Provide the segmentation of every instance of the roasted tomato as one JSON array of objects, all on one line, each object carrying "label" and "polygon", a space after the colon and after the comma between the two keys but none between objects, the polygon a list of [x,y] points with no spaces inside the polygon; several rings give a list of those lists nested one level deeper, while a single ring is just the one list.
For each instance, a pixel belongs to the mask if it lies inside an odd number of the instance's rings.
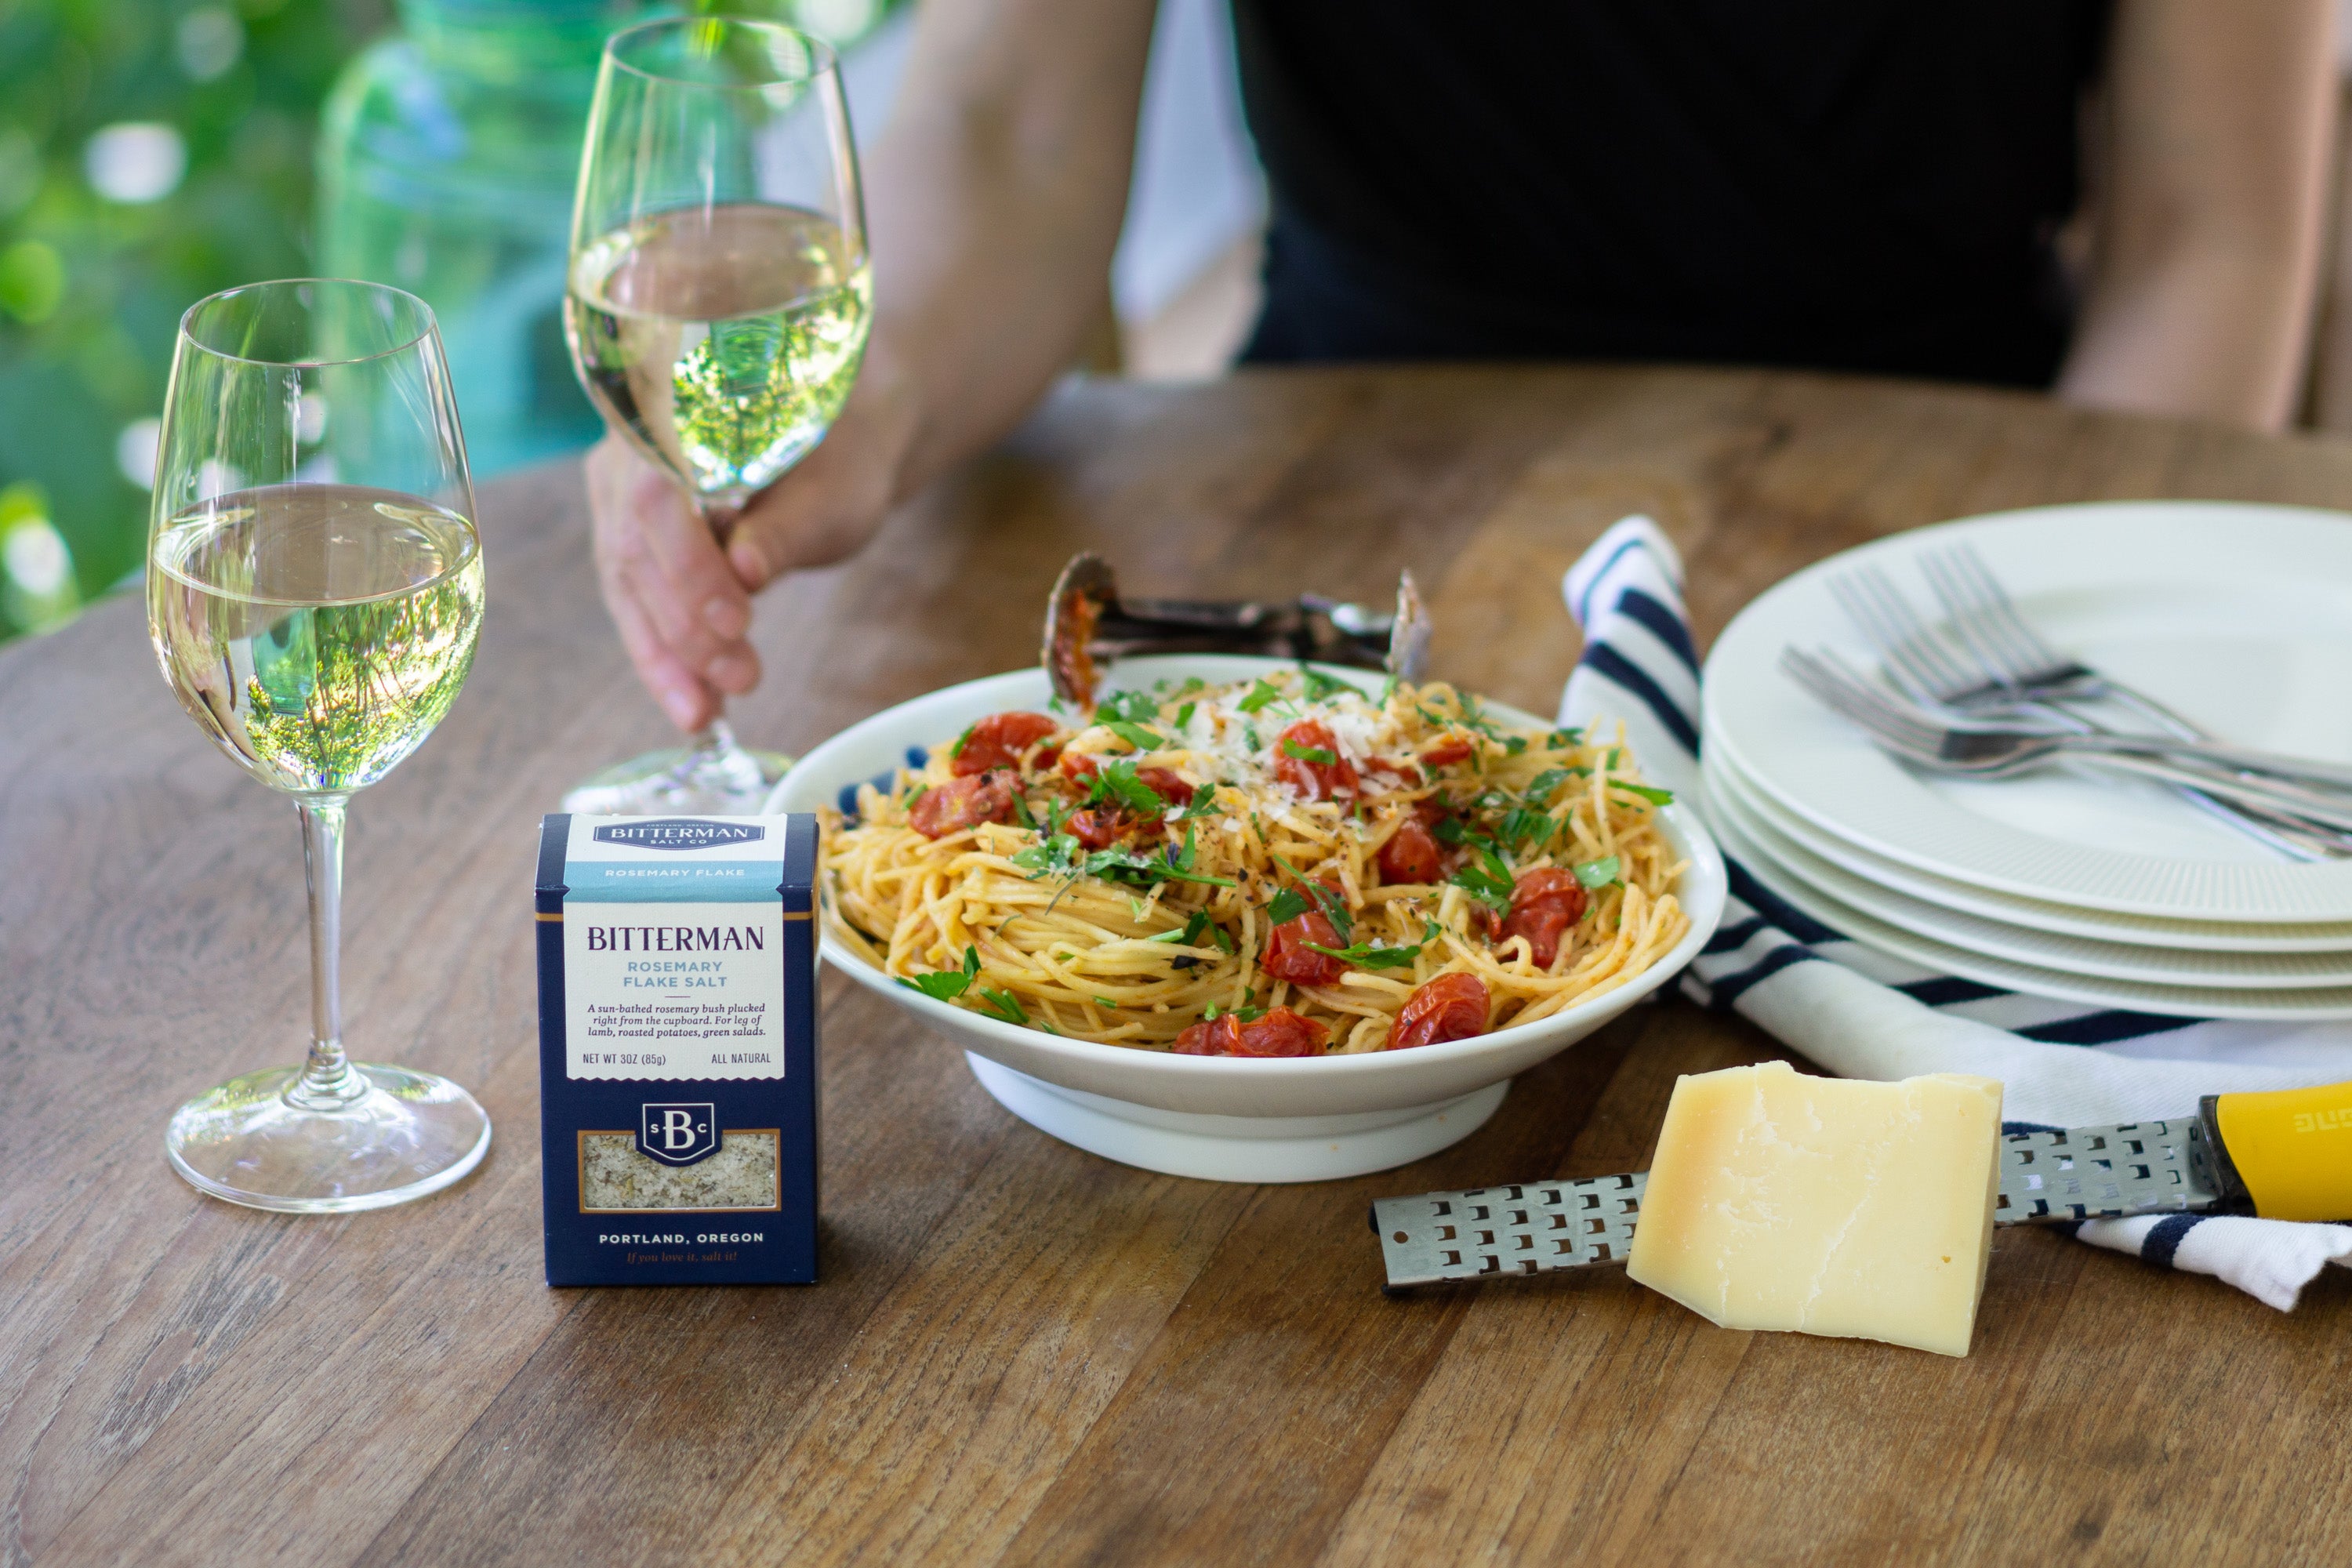
[{"label": "roasted tomato", "polygon": [[1359,791],[1360,779],[1355,765],[1343,755],[1330,730],[1318,720],[1301,720],[1283,731],[1276,747],[1276,776],[1309,801],[1354,796]]},{"label": "roasted tomato", "polygon": [[1015,764],[1023,752],[1059,727],[1051,718],[1033,712],[1011,711],[988,716],[977,721],[964,736],[950,763],[951,773],[959,777],[976,775]]},{"label": "roasted tomato", "polygon": [[1406,820],[1382,846],[1377,857],[1377,865],[1383,882],[1391,884],[1409,883],[1420,884],[1433,883],[1440,879],[1442,860],[1439,844],[1418,815]]},{"label": "roasted tomato", "polygon": [[987,822],[1007,823],[1013,818],[1014,786],[1010,774],[1000,772],[979,776],[957,778],[928,789],[915,803],[909,813],[909,824],[919,833],[935,839]]},{"label": "roasted tomato", "polygon": [[1499,942],[1517,935],[1528,939],[1532,961],[1539,968],[1549,968],[1557,954],[1561,933],[1581,917],[1588,904],[1588,894],[1571,873],[1552,867],[1525,872],[1517,878],[1510,911],[1502,923]]},{"label": "roasted tomato", "polygon": [[1056,767],[1066,777],[1081,784],[1090,784],[1100,769],[1100,759],[1093,753],[1074,753],[1064,752],[1057,756]]},{"label": "roasted tomato", "polygon": [[[1308,942],[1333,949],[1344,946],[1334,925],[1319,908],[1312,908],[1305,913],[1273,928],[1259,966],[1268,974],[1305,984],[1328,984],[1336,983],[1346,971],[1345,962],[1307,946]],[[1339,890],[1326,884],[1326,889],[1337,896]]]},{"label": "roasted tomato", "polygon": [[1411,993],[1390,1035],[1387,1049],[1402,1049],[1481,1035],[1486,1031],[1490,995],[1483,982],[1471,973],[1453,973],[1437,976]]},{"label": "roasted tomato", "polygon": [[1177,1054],[1265,1058],[1302,1057],[1320,1054],[1328,1038],[1328,1027],[1285,1007],[1276,1007],[1260,1018],[1245,1024],[1231,1014],[1188,1027],[1180,1035],[1173,1048]]},{"label": "roasted tomato", "polygon": [[1137,778],[1169,805],[1180,806],[1189,805],[1194,796],[1194,786],[1171,770],[1157,767],[1145,767],[1138,770]]},{"label": "roasted tomato", "polygon": [[1128,813],[1112,808],[1081,810],[1072,815],[1065,823],[1064,829],[1089,849],[1097,850],[1108,847],[1137,823]]},{"label": "roasted tomato", "polygon": [[1473,755],[1474,744],[1468,737],[1457,733],[1447,735],[1419,754],[1421,763],[1432,770],[1438,770],[1467,760]]}]

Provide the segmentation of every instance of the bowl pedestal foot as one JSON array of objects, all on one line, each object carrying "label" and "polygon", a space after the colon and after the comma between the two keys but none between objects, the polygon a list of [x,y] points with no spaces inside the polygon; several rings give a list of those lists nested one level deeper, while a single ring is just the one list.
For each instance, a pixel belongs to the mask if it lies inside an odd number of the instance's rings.
[{"label": "bowl pedestal foot", "polygon": [[967,1061],[982,1086],[1013,1115],[1056,1138],[1111,1160],[1166,1174],[1241,1183],[1286,1183],[1339,1179],[1401,1166],[1452,1145],[1483,1125],[1499,1107],[1509,1087],[1507,1079],[1449,1100],[1394,1110],[1295,1118],[1249,1117],[1166,1110],[1055,1086],[967,1051]]}]

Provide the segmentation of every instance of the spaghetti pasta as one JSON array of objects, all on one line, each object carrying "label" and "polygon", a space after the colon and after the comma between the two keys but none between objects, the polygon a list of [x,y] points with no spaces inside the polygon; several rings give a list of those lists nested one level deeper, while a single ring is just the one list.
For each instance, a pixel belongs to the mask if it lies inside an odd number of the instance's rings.
[{"label": "spaghetti pasta", "polygon": [[1297,1056],[1392,1049],[1533,1022],[1629,982],[1674,947],[1688,926],[1672,889],[1682,867],[1655,823],[1667,792],[1644,786],[1621,740],[1511,726],[1450,686],[1390,683],[1375,695],[1308,666],[1223,687],[1193,681],[1109,695],[1082,720],[994,714],[882,787],[862,786],[855,815],[826,814],[821,854],[824,919],[848,949],[917,990],[1001,1019],[1091,1041],[1196,1054]]}]

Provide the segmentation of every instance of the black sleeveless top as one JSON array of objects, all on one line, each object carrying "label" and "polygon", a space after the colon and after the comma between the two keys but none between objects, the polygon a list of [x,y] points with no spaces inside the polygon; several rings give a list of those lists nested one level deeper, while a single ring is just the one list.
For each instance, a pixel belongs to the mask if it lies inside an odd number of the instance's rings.
[{"label": "black sleeveless top", "polygon": [[1809,366],[2032,385],[2052,380],[2070,326],[2052,238],[2076,202],[2078,103],[2103,54],[2105,0],[1233,0],[1245,110],[1272,187],[1265,304],[1247,360],[1586,357]]}]

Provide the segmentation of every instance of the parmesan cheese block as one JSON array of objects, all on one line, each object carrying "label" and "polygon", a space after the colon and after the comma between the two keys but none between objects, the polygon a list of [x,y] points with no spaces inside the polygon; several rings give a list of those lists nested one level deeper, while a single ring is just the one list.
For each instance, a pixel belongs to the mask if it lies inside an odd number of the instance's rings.
[{"label": "parmesan cheese block", "polygon": [[1665,1117],[1629,1254],[1629,1276],[1725,1327],[1867,1338],[1956,1356],[1967,1354],[1989,1258],[1999,1167],[2001,1087],[1995,1079],[1940,1073],[1889,1083],[1801,1076],[1783,1061],[1679,1078]]}]

